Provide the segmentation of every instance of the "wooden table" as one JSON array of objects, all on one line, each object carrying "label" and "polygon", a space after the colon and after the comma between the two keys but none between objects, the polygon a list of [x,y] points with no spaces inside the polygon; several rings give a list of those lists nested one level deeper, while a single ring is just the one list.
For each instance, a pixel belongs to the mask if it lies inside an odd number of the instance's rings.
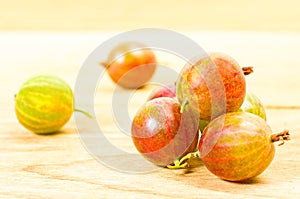
[{"label": "wooden table", "polygon": [[[18,123],[14,113],[14,95],[22,83],[31,76],[40,73],[48,73],[55,74],[65,79],[70,85],[74,86],[76,78],[82,64],[86,58],[98,45],[119,32],[93,32],[0,32],[0,65],[2,70],[0,81],[0,141],[0,198],[156,198],[295,198],[300,195],[300,150],[298,142],[300,142],[300,88],[300,61],[299,57],[300,47],[300,35],[289,33],[259,32],[182,32],[199,43],[206,51],[222,51],[228,53],[238,60],[241,65],[255,65],[255,72],[247,78],[247,87],[257,94],[267,107],[268,121],[274,132],[287,128],[291,131],[292,140],[280,147],[276,146],[276,155],[270,167],[262,174],[256,178],[245,183],[233,183],[221,180],[210,173],[199,160],[193,160],[194,167],[189,170],[174,170],[162,169],[145,174],[129,174],[125,172],[119,172],[103,165],[91,156],[82,144],[73,118],[58,134],[47,136],[39,136],[27,131]],[[137,153],[130,139],[121,132],[111,115],[111,98],[115,86],[105,73],[101,80],[101,89],[96,90],[94,108],[97,119],[102,125],[107,137],[115,146],[132,153]],[[135,92],[129,105],[128,110],[131,116],[145,100],[152,87],[147,87]],[[175,70],[180,70],[183,64],[162,54],[159,59]]]}]

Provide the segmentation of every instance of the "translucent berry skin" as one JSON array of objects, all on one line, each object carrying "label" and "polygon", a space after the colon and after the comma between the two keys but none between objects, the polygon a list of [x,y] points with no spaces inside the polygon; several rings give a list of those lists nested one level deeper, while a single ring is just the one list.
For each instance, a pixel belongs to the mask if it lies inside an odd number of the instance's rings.
[{"label": "translucent berry skin", "polygon": [[15,112],[18,120],[24,127],[33,132],[37,134],[48,134],[56,132],[64,126],[69,120],[73,113],[74,109],[74,100],[73,93],[69,85],[62,79],[58,77],[50,75],[40,75],[32,77],[23,84],[18,92],[15,96]]},{"label": "translucent berry skin", "polygon": [[163,85],[156,88],[151,92],[148,98],[148,101],[156,98],[164,97],[168,97],[175,98],[176,96],[176,89],[175,84],[170,84],[168,85]]},{"label": "translucent berry skin", "polygon": [[106,67],[108,73],[113,81],[123,88],[132,89],[141,87],[149,81],[153,76],[156,69],[156,57],[153,51],[143,44],[136,42],[126,42],[120,44],[113,49],[109,54],[107,62],[102,64]]},{"label": "translucent berry skin", "polygon": [[232,181],[243,181],[254,177],[262,173],[269,165],[273,159],[275,151],[274,145],[271,139],[271,129],[263,119],[251,113],[239,112],[235,112],[222,115],[210,122],[208,126],[204,130],[200,138],[199,147],[200,156],[207,169],[217,176],[225,180]]},{"label": "translucent berry skin", "polygon": [[258,97],[256,95],[249,91],[247,91],[245,99],[239,110],[240,111],[248,112],[257,115],[265,120],[266,120],[266,112],[264,107],[262,103]]},{"label": "translucent berry skin", "polygon": [[[260,117],[265,120],[267,120],[267,118],[265,108],[261,101],[260,100],[256,95],[249,91],[247,91],[245,99],[238,111],[241,111],[251,113],[256,115]],[[209,121],[201,120],[200,119],[199,128],[201,131],[202,132],[207,125],[208,125]]]},{"label": "translucent berry skin", "polygon": [[200,120],[209,121],[225,113],[237,111],[243,103],[246,93],[246,84],[244,74],[242,69],[236,61],[228,55],[221,53],[212,53],[207,56],[199,58],[199,60],[192,64],[188,63],[183,69],[180,74],[180,76],[176,83],[176,94],[180,103],[182,103],[187,99],[191,107],[200,114]]},{"label": "translucent berry skin", "polygon": [[197,149],[198,140],[199,136],[198,131],[198,126],[194,118],[184,113],[180,113],[180,104],[174,98],[164,97],[160,97],[147,102],[139,109],[134,118],[132,124],[132,139],[137,150],[148,160],[158,166],[166,166],[172,163],[176,160],[190,152],[195,152]]}]

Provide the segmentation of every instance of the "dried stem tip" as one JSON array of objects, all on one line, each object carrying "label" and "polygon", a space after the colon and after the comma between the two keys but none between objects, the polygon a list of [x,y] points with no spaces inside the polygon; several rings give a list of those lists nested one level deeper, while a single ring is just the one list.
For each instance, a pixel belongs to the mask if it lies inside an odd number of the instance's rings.
[{"label": "dried stem tip", "polygon": [[283,130],[285,131],[276,134],[272,134],[271,137],[271,141],[274,142],[280,141],[282,142],[278,145],[280,146],[284,144],[284,140],[290,140],[290,137],[289,130]]},{"label": "dried stem tip", "polygon": [[100,62],[99,64],[103,66],[104,68],[108,68],[109,64],[108,66],[107,62]]},{"label": "dried stem tip", "polygon": [[253,73],[253,66],[249,66],[245,67],[242,67],[242,68],[244,75],[248,75],[252,73]]}]

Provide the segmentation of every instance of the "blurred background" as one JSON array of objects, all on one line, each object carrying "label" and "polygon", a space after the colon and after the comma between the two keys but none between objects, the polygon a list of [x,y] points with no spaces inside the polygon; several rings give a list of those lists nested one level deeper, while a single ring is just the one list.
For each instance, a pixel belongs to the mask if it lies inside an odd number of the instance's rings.
[{"label": "blurred background", "polygon": [[226,0],[164,0],[141,1],[135,0],[111,0],[109,1],[99,0],[0,0],[0,30],[109,30],[125,30],[148,27],[164,28],[178,30],[243,30],[276,31],[300,31],[300,17],[299,10],[300,2],[296,0],[267,0],[263,1],[259,0]]},{"label": "blurred background", "polygon": [[[247,0],[243,1],[237,0],[163,0],[142,1],[134,0],[113,0],[107,1],[99,0],[0,0],[0,66],[7,69],[2,74],[1,80],[11,87],[0,85],[0,89],[9,90],[10,96],[6,92],[0,93],[0,98],[13,104],[11,97],[18,89],[21,83],[36,73],[49,73],[56,74],[64,78],[73,85],[82,64],[94,49],[106,40],[125,31],[141,28],[161,28],[175,30],[191,38],[207,51],[217,51],[224,52],[232,56],[243,66],[255,65],[255,73],[247,78],[249,87],[270,107],[276,106],[299,107],[299,102],[297,92],[300,81],[298,77],[299,66],[300,36],[300,1],[294,0],[276,1],[272,0]],[[168,59],[162,56],[160,60],[173,67],[180,70],[183,65],[174,59]]]}]

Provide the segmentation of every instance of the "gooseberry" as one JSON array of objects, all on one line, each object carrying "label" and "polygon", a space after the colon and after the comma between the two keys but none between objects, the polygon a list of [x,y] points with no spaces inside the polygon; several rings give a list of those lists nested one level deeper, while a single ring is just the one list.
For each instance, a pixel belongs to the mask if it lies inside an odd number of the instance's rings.
[{"label": "gooseberry", "polygon": [[232,112],[220,116],[209,123],[202,133],[199,144],[199,149],[200,157],[207,169],[220,178],[230,181],[243,181],[254,177],[262,173],[269,165],[273,159],[275,152],[274,142],[281,140],[289,140],[289,132],[286,130],[278,134],[272,134],[272,131],[269,125],[262,118],[250,113],[244,112]]},{"label": "gooseberry", "polygon": [[101,63],[107,70],[108,73],[112,80],[120,86],[124,88],[132,89],[141,87],[149,81],[152,77],[155,71],[156,67],[156,57],[153,51],[145,45],[141,43],[137,42],[125,42],[118,45],[112,49],[106,61]]}]

